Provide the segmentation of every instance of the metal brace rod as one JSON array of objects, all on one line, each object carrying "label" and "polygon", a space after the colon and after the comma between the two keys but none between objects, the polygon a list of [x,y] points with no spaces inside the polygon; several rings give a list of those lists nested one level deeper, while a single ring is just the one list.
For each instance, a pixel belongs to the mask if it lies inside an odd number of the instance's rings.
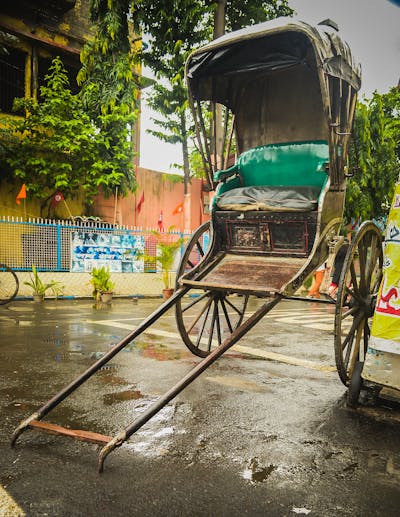
[{"label": "metal brace rod", "polygon": [[282,299],[282,295],[278,294],[273,299],[265,303],[251,316],[234,331],[227,339],[205,358],[200,362],[185,376],[174,386],[162,396],[139,417],[131,424],[117,435],[106,445],[102,449],[99,454],[98,467],[99,474],[103,472],[105,458],[116,448],[120,446],[134,433],[140,428],[166,405],[177,395],[238,341],[278,303]]},{"label": "metal brace rod", "polygon": [[163,303],[151,314],[135,329],[123,338],[104,355],[75,380],[65,387],[38,410],[21,423],[13,432],[11,440],[11,446],[14,446],[18,438],[30,425],[35,420],[40,420],[80,386],[133,340],[142,333],[174,305],[176,301],[182,297],[191,288],[187,287],[183,287],[175,292],[172,296]]}]

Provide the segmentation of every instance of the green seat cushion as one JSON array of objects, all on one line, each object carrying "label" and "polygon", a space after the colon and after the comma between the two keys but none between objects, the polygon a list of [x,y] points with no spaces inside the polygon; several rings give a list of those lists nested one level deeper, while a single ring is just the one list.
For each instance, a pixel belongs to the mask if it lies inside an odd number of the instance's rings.
[{"label": "green seat cushion", "polygon": [[267,185],[273,186],[284,185],[290,186],[301,185],[315,186],[321,189],[325,183],[327,178],[324,167],[329,160],[329,147],[327,141],[310,141],[308,142],[300,142],[266,145],[247,150],[238,159],[238,171],[242,178],[244,186]]},{"label": "green seat cushion", "polygon": [[[218,185],[211,209],[215,209],[219,204],[218,199],[221,195],[234,189],[252,187],[267,186],[282,190],[285,198],[285,187],[292,191],[298,187],[316,188],[318,192],[316,199],[327,181],[326,165],[329,161],[329,147],[327,141],[319,140],[315,141],[294,142],[264,145],[247,150],[240,155],[235,165],[225,171],[217,171],[214,177],[216,181],[223,180]],[[225,203],[226,207],[231,203]],[[243,203],[244,207],[249,203]],[[275,191],[274,196],[278,196]]]}]

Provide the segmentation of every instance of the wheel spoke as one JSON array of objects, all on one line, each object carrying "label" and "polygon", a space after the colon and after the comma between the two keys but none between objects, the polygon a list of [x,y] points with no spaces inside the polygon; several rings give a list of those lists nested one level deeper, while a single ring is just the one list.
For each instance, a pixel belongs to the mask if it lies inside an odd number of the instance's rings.
[{"label": "wheel spoke", "polygon": [[245,314],[247,307],[249,299],[249,295],[245,295],[245,298],[242,310],[242,317]]},{"label": "wheel spoke", "polygon": [[[342,354],[347,346],[350,344],[351,345],[353,340],[356,327],[353,327],[353,325],[345,339],[343,340],[342,347]],[[351,347],[350,345],[350,349]]]},{"label": "wheel spoke", "polygon": [[370,327],[369,323],[368,318],[365,319],[364,328],[364,356],[366,353],[368,348],[368,344],[370,336]]},{"label": "wheel spoke", "polygon": [[221,299],[221,304],[225,318],[226,322],[228,326],[229,332],[232,333],[233,331],[232,325],[226,308],[225,301],[224,299]]},{"label": "wheel spoke", "polygon": [[364,316],[363,312],[359,312],[354,318],[351,327],[347,336],[344,340],[342,344],[342,351],[345,351],[344,350],[349,343],[350,339],[352,341],[355,332]]},{"label": "wheel spoke", "polygon": [[244,313],[246,309],[249,297],[249,295],[245,295],[244,303],[243,304],[242,308],[237,308],[227,297],[225,300],[228,305],[235,311],[236,311],[239,316],[242,316]]},{"label": "wheel spoke", "polygon": [[208,352],[210,352],[211,348],[214,331],[215,324],[216,320],[217,308],[217,303],[214,299],[214,305],[212,317],[212,320],[210,328],[208,341],[207,348]]},{"label": "wheel spoke", "polygon": [[356,274],[354,261],[352,261],[350,265],[351,282],[353,289],[353,296],[361,298],[361,296],[357,280],[357,274]]},{"label": "wheel spoke", "polygon": [[356,313],[359,309],[358,307],[353,307],[349,309],[349,310],[342,314],[341,319],[342,321],[347,318],[347,317],[352,315]]},{"label": "wheel spoke", "polygon": [[208,291],[207,291],[200,296],[194,299],[193,301],[183,308],[182,307],[182,312],[185,312],[197,304],[201,301],[206,297],[210,296],[210,292]]},{"label": "wheel spoke", "polygon": [[355,364],[359,357],[360,343],[363,332],[363,326],[364,325],[360,324],[357,329],[356,339],[353,347],[349,348],[346,353],[345,365],[348,372],[349,377],[351,378],[354,368]]},{"label": "wheel spoke", "polygon": [[219,314],[218,305],[218,297],[217,300],[215,302],[215,311],[216,315],[217,333],[218,343],[219,345],[222,343],[221,334],[221,330]]},{"label": "wheel spoke", "polygon": [[371,287],[371,294],[376,295],[377,295],[381,283],[382,277],[382,268],[378,261],[375,269],[374,280],[373,284]]},{"label": "wheel spoke", "polygon": [[210,297],[206,303],[203,307],[203,308],[195,319],[191,326],[190,327],[187,331],[188,334],[190,334],[193,329],[201,318],[205,311],[208,309],[207,314],[205,318],[206,321],[208,313],[212,302],[212,298]]},{"label": "wheel spoke", "polygon": [[[198,348],[200,347],[201,339],[203,335],[206,325],[210,311],[211,307],[212,300],[210,297],[210,299],[207,303],[207,311],[203,321],[202,326],[199,333],[198,334],[196,342],[195,347]],[[190,333],[189,331],[188,334]]]}]

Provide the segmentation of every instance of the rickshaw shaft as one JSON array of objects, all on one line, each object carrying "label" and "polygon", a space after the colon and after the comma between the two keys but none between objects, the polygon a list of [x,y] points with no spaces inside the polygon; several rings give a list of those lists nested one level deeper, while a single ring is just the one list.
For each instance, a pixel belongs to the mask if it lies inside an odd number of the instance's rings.
[{"label": "rickshaw shaft", "polygon": [[184,377],[161,397],[130,425],[123,431],[113,438],[108,444],[104,446],[100,453],[98,467],[100,474],[103,470],[104,460],[112,450],[118,447],[139,429],[186,387],[230,348],[238,341],[258,322],[281,300],[282,296],[277,293],[273,299],[265,303],[251,316],[243,323],[219,346],[199,363]]},{"label": "rickshaw shaft", "polygon": [[175,292],[172,297],[168,299],[162,304],[135,329],[118,342],[117,344],[76,379],[64,388],[37,411],[21,423],[15,430],[12,436],[11,443],[13,447],[19,435],[28,428],[30,423],[34,420],[39,420],[49,413],[53,409],[80,386],[133,340],[142,333],[157,320],[157,319],[174,305],[177,299],[181,298],[190,288],[182,288]]}]

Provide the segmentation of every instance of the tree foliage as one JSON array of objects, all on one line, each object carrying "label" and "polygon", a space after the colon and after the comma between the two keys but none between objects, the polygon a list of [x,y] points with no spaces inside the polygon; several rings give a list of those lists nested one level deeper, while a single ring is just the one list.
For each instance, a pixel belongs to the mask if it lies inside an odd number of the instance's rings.
[{"label": "tree foliage", "polygon": [[85,200],[89,203],[98,192],[99,187],[111,190],[123,180],[123,174],[114,159],[105,160],[104,157],[109,150],[123,153],[121,149],[113,149],[112,137],[97,130],[86,111],[79,96],[71,93],[68,76],[60,58],[55,58],[45,79],[45,85],[40,88],[41,98],[40,103],[32,99],[19,98],[14,100],[14,109],[22,116],[13,118],[3,118],[3,136],[8,140],[4,158],[12,170],[15,176],[20,178],[22,183],[26,183],[29,195],[41,199],[46,199],[52,193],[58,190],[62,191],[64,197],[74,197],[82,188],[85,194]]},{"label": "tree foliage", "polygon": [[193,47],[197,46],[210,36],[210,27],[204,23],[204,18],[207,14],[199,1],[187,0],[139,0],[134,2],[134,13],[135,21],[150,38],[149,47],[143,51],[142,56],[143,62],[153,70],[156,80],[151,93],[148,97],[148,104],[159,116],[152,118],[159,130],[148,131],[155,136],[165,142],[173,144],[180,144],[182,148],[183,164],[186,193],[189,180],[189,161],[188,142],[193,130],[188,107],[188,100],[185,79],[185,66],[186,60]]},{"label": "tree foliage", "polygon": [[293,16],[293,9],[290,8],[286,0],[263,0],[259,1],[251,0],[226,0],[226,30],[229,31],[237,30],[246,26],[253,25],[260,22],[270,20],[282,16]]},{"label": "tree foliage", "polygon": [[139,85],[138,75],[136,71],[137,55],[132,40],[134,36],[129,23],[130,11],[130,0],[90,0],[90,16],[95,28],[94,38],[86,43],[81,53],[82,66],[77,78],[81,88],[80,94],[86,110],[99,132],[107,135],[110,145],[103,149],[103,160],[112,161],[123,175],[123,181],[119,183],[120,192],[125,193],[129,190],[135,190],[136,184],[133,169],[133,163],[132,134],[138,111],[137,101]]},{"label": "tree foliage", "polygon": [[100,114],[111,112],[117,108],[123,113],[132,113],[136,104],[139,80],[135,68],[137,57],[134,47],[131,42],[133,38],[128,22],[130,9],[130,0],[90,0],[90,16],[95,28],[94,38],[86,43],[81,52],[81,59],[82,65],[77,78],[82,88],[81,95],[94,120]]},{"label": "tree foliage", "polygon": [[350,149],[350,169],[355,172],[354,177],[348,181],[346,200],[345,217],[347,221],[360,218],[364,220],[383,217],[387,215],[393,195],[395,183],[400,173],[400,91],[396,88],[392,88],[387,94],[374,93],[371,99],[358,102],[354,122],[352,143]]}]

